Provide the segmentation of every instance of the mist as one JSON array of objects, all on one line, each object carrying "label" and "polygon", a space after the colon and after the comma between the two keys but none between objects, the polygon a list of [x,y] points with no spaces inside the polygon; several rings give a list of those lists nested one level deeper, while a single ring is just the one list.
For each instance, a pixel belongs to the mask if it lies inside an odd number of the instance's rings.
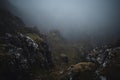
[{"label": "mist", "polygon": [[[21,17],[26,24],[27,25],[36,26],[41,30],[46,33],[50,31],[51,30],[59,30],[64,37],[73,40],[78,39],[82,37],[83,36],[90,36],[98,38],[98,39],[107,37],[112,38],[119,37],[120,25],[120,15],[119,17],[120,11],[119,9],[120,5],[120,1],[114,0],[8,0],[9,4],[10,4],[15,7],[16,10],[14,10],[11,8],[10,8],[12,12],[16,15]],[[19,15],[18,13],[17,11],[19,11]]]}]

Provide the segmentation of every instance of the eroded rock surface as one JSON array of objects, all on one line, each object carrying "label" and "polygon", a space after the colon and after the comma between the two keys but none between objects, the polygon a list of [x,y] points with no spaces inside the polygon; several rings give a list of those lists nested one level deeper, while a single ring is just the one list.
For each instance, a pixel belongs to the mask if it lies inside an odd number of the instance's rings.
[{"label": "eroded rock surface", "polygon": [[[52,66],[51,51],[50,53],[49,47],[45,38],[42,37],[45,36],[41,34],[34,30],[34,29],[26,27],[26,26],[22,21],[21,19],[11,14],[9,11],[5,10],[0,10],[0,80],[34,80],[38,75],[39,74],[39,79],[42,79],[42,75],[40,77],[40,73],[41,74],[46,74],[41,72],[48,71]],[[39,73],[37,73],[38,71]]]}]

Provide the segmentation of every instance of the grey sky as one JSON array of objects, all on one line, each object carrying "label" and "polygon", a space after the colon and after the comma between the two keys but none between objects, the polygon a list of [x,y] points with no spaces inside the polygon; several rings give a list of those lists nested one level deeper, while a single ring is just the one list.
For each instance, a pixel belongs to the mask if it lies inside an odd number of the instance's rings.
[{"label": "grey sky", "polygon": [[[82,33],[91,34],[109,34],[110,31],[113,31],[113,33],[115,32],[113,28],[113,24],[115,29],[119,26],[120,22],[119,13],[120,13],[119,6],[120,1],[114,0],[9,0],[11,3],[13,5],[19,10],[22,12],[23,20],[29,24],[38,25],[36,26],[44,28],[47,32],[47,30],[56,29],[60,30],[64,35],[68,36],[72,35],[73,36],[78,37],[78,34]],[[115,27],[116,25],[117,27]]]}]

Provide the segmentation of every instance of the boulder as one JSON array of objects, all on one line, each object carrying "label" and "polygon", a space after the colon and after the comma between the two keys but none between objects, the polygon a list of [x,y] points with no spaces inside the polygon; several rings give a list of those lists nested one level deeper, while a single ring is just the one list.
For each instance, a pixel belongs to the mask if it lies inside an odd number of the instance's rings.
[{"label": "boulder", "polygon": [[96,71],[96,65],[94,63],[90,62],[80,62],[80,63],[73,65],[72,65],[68,68],[68,72],[70,80],[93,80],[94,74],[95,69]]}]

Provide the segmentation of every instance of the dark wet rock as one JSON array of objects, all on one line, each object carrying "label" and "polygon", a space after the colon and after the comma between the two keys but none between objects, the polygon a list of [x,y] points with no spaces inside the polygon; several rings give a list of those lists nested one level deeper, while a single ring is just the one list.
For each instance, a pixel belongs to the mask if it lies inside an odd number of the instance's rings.
[{"label": "dark wet rock", "polygon": [[113,46],[114,47],[106,45],[101,47],[99,47],[101,48],[97,47],[91,51],[87,58],[89,60],[86,62],[81,62],[74,65],[71,65],[68,69],[68,71],[65,71],[67,75],[63,74],[66,75],[61,79],[59,80],[65,80],[63,79],[68,80],[120,80],[120,75],[119,77],[120,71],[120,47],[116,46],[117,47]]},{"label": "dark wet rock", "polygon": [[42,36],[45,36],[41,34],[30,28],[27,28],[21,19],[11,14],[9,11],[5,10],[0,10],[0,80],[34,80],[34,78],[38,76],[36,74],[38,70],[40,75],[41,74],[43,73],[41,72],[48,71],[54,66],[51,65],[53,65],[51,57],[51,53],[48,45],[44,37]]},{"label": "dark wet rock", "polygon": [[88,57],[89,61],[95,62],[94,63],[98,66],[96,70],[97,77],[100,77],[101,75],[106,77],[106,80],[115,80],[113,79],[118,80],[120,79],[119,75],[120,73],[120,53],[119,55],[120,51],[120,47],[116,46],[118,47],[112,46],[114,47],[110,46],[112,47],[107,46],[103,46],[103,47],[96,50],[97,49],[92,49],[94,50],[90,53],[92,54],[89,54],[89,59]]}]

